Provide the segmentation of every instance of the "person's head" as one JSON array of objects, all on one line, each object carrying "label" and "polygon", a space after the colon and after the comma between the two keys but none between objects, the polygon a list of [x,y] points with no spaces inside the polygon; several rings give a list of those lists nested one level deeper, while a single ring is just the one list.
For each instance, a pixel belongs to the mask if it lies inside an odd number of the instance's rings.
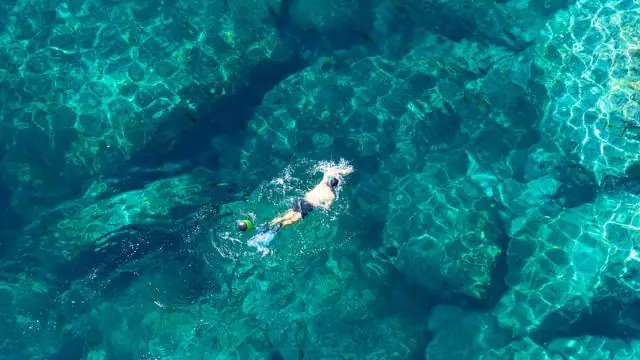
[{"label": "person's head", "polygon": [[339,179],[336,177],[332,177],[328,180],[328,184],[330,188],[335,189],[339,184]]},{"label": "person's head", "polygon": [[238,221],[237,227],[239,231],[244,232],[252,228],[253,226],[252,222],[249,220],[240,220],[242,221]]}]

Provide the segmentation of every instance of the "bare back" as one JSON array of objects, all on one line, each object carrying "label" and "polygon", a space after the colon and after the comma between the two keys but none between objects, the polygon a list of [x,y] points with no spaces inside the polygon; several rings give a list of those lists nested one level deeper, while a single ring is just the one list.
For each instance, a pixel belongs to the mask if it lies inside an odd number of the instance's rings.
[{"label": "bare back", "polygon": [[308,202],[314,206],[318,207],[322,207],[326,209],[329,209],[335,199],[335,195],[333,191],[327,184],[323,178],[323,181],[318,184],[311,190],[306,193],[304,199]]},{"label": "bare back", "polygon": [[314,206],[322,207],[328,210],[331,206],[336,197],[333,189],[329,186],[328,181],[333,178],[349,174],[353,172],[353,168],[349,165],[338,165],[325,170],[323,175],[323,179],[311,190],[305,194],[305,200]]}]

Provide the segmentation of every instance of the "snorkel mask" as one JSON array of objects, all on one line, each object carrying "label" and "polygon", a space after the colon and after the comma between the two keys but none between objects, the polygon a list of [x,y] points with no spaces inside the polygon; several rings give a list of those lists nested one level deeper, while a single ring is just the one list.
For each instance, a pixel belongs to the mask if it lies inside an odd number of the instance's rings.
[{"label": "snorkel mask", "polygon": [[335,188],[339,185],[340,181],[337,177],[330,177],[327,182],[327,184],[330,188],[334,189]]}]

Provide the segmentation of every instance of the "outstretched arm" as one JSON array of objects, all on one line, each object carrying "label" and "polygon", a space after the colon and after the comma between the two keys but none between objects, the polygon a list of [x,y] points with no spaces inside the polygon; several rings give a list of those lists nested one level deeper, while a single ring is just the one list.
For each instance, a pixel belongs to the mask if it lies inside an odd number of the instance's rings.
[{"label": "outstretched arm", "polygon": [[324,177],[326,178],[334,176],[339,176],[351,174],[354,171],[352,166],[348,165],[337,165],[339,166],[335,166],[331,167],[324,172]]}]

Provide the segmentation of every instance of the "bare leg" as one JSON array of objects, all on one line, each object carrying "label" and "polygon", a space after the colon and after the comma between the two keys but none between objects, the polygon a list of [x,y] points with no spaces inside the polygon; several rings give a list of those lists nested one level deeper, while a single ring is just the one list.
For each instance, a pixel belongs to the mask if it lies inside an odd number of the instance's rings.
[{"label": "bare leg", "polygon": [[292,210],[288,210],[287,212],[282,215],[277,217],[270,221],[269,225],[272,226],[278,224],[282,227],[284,227],[292,224],[302,219],[302,217],[301,213]]}]

